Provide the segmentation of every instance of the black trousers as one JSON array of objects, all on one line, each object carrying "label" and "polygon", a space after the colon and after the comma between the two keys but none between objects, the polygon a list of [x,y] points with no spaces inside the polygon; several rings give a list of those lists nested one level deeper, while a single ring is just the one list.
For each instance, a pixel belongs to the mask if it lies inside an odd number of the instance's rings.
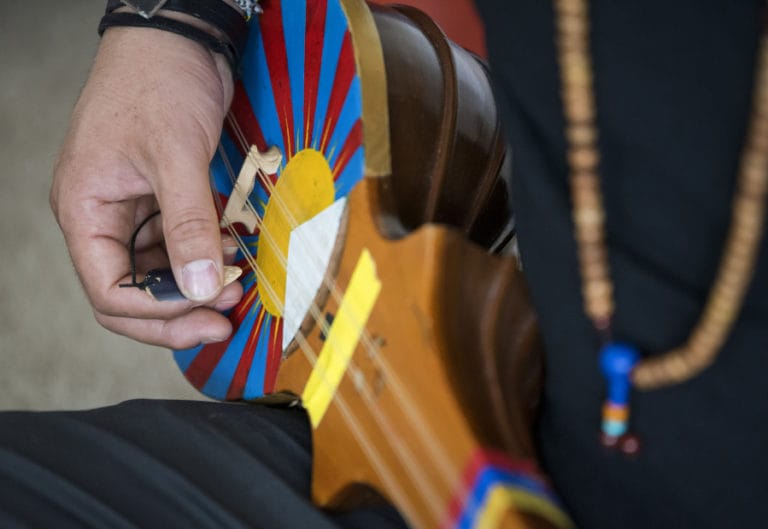
[{"label": "black trousers", "polygon": [[310,503],[311,435],[304,411],[260,406],[199,402],[142,400],[91,411],[76,412],[0,413],[0,528],[29,527],[168,528],[172,527],[337,529],[350,527],[380,529],[406,527],[397,513],[389,506],[366,508],[347,513],[325,513]]}]

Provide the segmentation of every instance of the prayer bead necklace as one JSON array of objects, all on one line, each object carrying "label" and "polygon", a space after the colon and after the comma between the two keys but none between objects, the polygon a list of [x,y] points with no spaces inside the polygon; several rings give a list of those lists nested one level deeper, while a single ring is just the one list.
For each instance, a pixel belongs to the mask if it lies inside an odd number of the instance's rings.
[{"label": "prayer bead necklace", "polygon": [[768,188],[768,38],[765,33],[760,36],[752,115],[741,159],[730,227],[717,275],[699,320],[685,343],[660,355],[642,359],[634,347],[610,342],[610,328],[614,310],[613,285],[610,275],[605,227],[605,213],[600,185],[593,72],[589,49],[589,9],[587,0],[555,0],[556,37],[561,79],[561,93],[566,124],[567,156],[572,203],[572,211],[585,311],[604,340],[600,356],[600,367],[607,379],[608,396],[603,409],[602,440],[608,446],[618,446],[627,453],[638,449],[637,439],[628,434],[630,387],[649,390],[683,382],[694,377],[713,363],[728,336],[739,313],[754,270],[763,230]]}]

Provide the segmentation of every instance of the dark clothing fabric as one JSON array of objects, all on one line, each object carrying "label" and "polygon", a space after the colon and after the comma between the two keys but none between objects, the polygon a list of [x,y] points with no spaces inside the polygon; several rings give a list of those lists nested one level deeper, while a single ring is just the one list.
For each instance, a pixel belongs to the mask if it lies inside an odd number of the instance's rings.
[{"label": "dark clothing fabric", "polygon": [[0,528],[28,527],[163,528],[167,527],[344,529],[351,528],[395,529],[405,527],[392,507],[363,508],[347,514],[327,514],[315,508],[310,501],[311,433],[305,413],[299,409],[280,409],[257,406],[199,402],[132,401],[117,406],[85,412],[0,413]]},{"label": "dark clothing fabric", "polygon": [[[597,338],[583,312],[567,183],[564,130],[554,38],[553,2],[538,0],[477,0],[487,25],[491,62],[514,153],[515,195],[521,254],[546,343],[548,367],[544,404],[538,430],[542,461],[578,525],[590,529],[763,527],[768,519],[768,384],[768,244],[763,243],[754,281],[738,323],[715,365],[696,379],[669,389],[633,395],[632,428],[643,440],[642,452],[636,459],[605,451],[598,444],[599,415],[605,387],[597,368]],[[607,214],[608,242],[616,299],[615,339],[637,345],[645,355],[661,352],[683,343],[697,321],[718,266],[729,221],[740,152],[747,129],[763,1],[641,0],[624,1],[596,0],[591,2],[592,40],[602,182]]]}]

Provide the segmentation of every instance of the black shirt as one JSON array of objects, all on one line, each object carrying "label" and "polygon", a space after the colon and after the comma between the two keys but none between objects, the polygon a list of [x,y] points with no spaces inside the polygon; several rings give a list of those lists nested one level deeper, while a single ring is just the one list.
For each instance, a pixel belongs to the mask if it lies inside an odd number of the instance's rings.
[{"label": "black shirt", "polygon": [[[597,439],[605,387],[597,366],[597,338],[583,311],[570,210],[559,78],[553,37],[554,15],[550,0],[477,0],[487,26],[491,62],[514,153],[515,203],[522,257],[547,347],[548,374],[538,432],[542,461],[578,525],[583,528],[760,527],[768,521],[768,244],[763,242],[755,276],[739,320],[714,366],[689,383],[632,396],[632,428],[643,440],[642,452],[634,459],[603,449]],[[746,136],[763,3],[753,0],[616,1],[602,0],[591,2],[591,41],[609,252],[616,305],[614,332],[617,339],[638,346],[645,355],[662,352],[685,342],[698,319],[715,276],[727,234],[741,147]]]}]

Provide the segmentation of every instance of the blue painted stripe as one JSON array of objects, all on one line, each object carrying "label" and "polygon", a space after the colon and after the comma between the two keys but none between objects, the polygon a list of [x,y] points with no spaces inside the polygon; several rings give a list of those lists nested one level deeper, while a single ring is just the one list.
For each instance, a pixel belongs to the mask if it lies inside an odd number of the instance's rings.
[{"label": "blue painted stripe", "polygon": [[347,19],[338,1],[329,0],[324,37],[321,69],[319,79],[317,104],[315,114],[314,129],[312,133],[311,147],[318,149],[322,140],[322,134],[325,127],[325,121],[335,78],[344,37],[348,27]]},{"label": "blue painted stripe", "polygon": [[176,362],[178,366],[182,372],[186,372],[189,367],[194,360],[202,349],[203,349],[203,345],[200,345],[194,348],[183,350],[178,350],[174,351],[173,355]]},{"label": "blue painted stripe", "polygon": [[256,276],[253,271],[249,271],[244,277],[242,281],[243,288],[244,292],[248,292],[255,286],[256,280]]},{"label": "blue painted stripe", "polygon": [[335,183],[335,196],[336,200],[343,197],[347,196],[353,187],[361,180],[364,175],[364,150],[361,145],[355,152],[348,164]]},{"label": "blue painted stripe", "polygon": [[[225,130],[221,136],[220,147],[217,151],[211,164],[211,170],[213,178],[213,187],[220,193],[228,196],[231,192],[233,187],[233,181],[236,179],[243,162],[243,157],[238,150],[229,134]],[[230,168],[232,172],[230,175]]]},{"label": "blue painted stripe", "polygon": [[291,0],[291,9],[283,8],[282,12],[291,92],[291,98],[293,110],[294,128],[292,135],[292,142],[300,142],[294,145],[294,154],[303,148],[305,123],[304,118],[305,49],[306,31],[306,0]]},{"label": "blue painted stripe", "polygon": [[264,395],[264,383],[266,371],[269,337],[269,327],[273,317],[267,313],[263,320],[253,360],[246,384],[243,397],[246,401],[258,398]]},{"label": "blue painted stripe", "polygon": [[552,503],[557,504],[557,500],[551,491],[542,481],[531,476],[517,473],[511,473],[507,471],[495,468],[490,468],[485,471],[480,479],[480,484],[479,488],[484,491],[482,494],[483,500],[493,485],[498,484],[517,489],[524,490],[535,495],[543,498]]},{"label": "blue painted stripe", "polygon": [[525,491],[553,504],[557,509],[561,508],[557,499],[548,487],[538,479],[534,477],[512,472],[494,467],[486,467],[477,477],[472,493],[468,497],[464,508],[456,525],[456,529],[473,529],[481,513],[481,509],[484,505],[488,495],[494,487],[498,486]]},{"label": "blue painted stripe", "polygon": [[359,78],[355,75],[352,81],[343,106],[334,130],[331,132],[330,139],[327,146],[326,158],[333,169],[337,161],[351,130],[354,125],[362,116],[362,98]]},{"label": "blue painted stripe", "polygon": [[253,329],[255,323],[257,311],[251,311],[246,317],[241,325],[237,330],[227,349],[217,365],[203,389],[203,393],[211,397],[222,400],[225,399],[230,385],[235,373],[249,336]]},{"label": "blue painted stripe", "polygon": [[[228,134],[222,135],[221,145],[223,148],[223,156],[221,150],[217,150],[217,153],[212,164],[212,170],[214,170],[215,182],[214,186],[217,191],[227,196],[231,194],[234,187],[232,182],[236,181],[242,167],[244,159],[240,152],[231,139]],[[269,196],[257,177],[254,188],[249,196],[250,201],[259,217],[263,216],[264,208]],[[233,173],[230,175],[227,165],[228,163]]]},{"label": "blue painted stripe", "polygon": [[263,40],[259,31],[259,38],[249,40],[245,56],[245,62],[242,72],[242,80],[245,86],[254,114],[260,125],[267,145],[278,147],[282,153],[285,153],[281,124],[278,116]]}]

